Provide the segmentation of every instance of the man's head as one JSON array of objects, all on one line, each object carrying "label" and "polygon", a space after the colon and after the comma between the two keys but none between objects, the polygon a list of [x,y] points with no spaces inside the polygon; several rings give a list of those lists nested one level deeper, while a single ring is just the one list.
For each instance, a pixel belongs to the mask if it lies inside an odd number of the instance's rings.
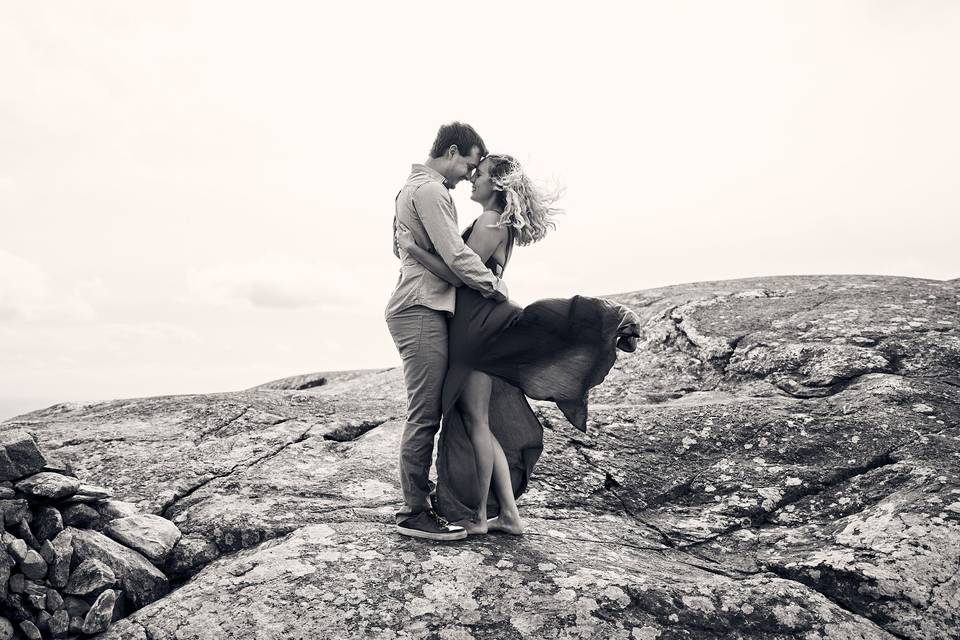
[{"label": "man's head", "polygon": [[470,125],[459,122],[453,122],[440,127],[430,152],[430,158],[427,164],[444,176],[445,182],[449,188],[455,188],[459,181],[469,177],[479,164],[483,156],[487,154],[487,150],[482,139]]}]

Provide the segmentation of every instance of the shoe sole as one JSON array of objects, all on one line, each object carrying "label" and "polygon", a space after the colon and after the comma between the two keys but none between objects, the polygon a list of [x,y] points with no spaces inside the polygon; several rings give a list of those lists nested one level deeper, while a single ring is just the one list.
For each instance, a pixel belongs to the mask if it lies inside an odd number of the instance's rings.
[{"label": "shoe sole", "polygon": [[417,538],[441,541],[450,541],[463,539],[467,537],[467,532],[464,530],[459,532],[443,533],[432,533],[395,525],[396,530],[399,534]]}]

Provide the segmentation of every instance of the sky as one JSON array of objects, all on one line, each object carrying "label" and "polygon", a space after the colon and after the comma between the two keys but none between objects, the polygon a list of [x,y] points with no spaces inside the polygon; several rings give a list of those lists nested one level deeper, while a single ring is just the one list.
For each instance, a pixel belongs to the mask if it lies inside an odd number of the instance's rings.
[{"label": "sky", "polygon": [[[543,242],[515,251],[507,279],[512,298],[521,303],[551,296],[602,295],[693,281],[790,274],[867,273],[946,279],[960,277],[960,82],[960,2],[939,1],[515,2],[452,3],[178,2],[0,2],[0,419],[57,402],[240,390],[272,379],[316,371],[396,366],[400,362],[383,321],[383,310],[398,274],[389,243],[394,196],[414,163],[424,162],[439,124],[459,119],[475,125],[492,151],[513,154],[536,180],[563,185],[566,214]],[[481,212],[463,185],[454,192],[462,228]]]}]

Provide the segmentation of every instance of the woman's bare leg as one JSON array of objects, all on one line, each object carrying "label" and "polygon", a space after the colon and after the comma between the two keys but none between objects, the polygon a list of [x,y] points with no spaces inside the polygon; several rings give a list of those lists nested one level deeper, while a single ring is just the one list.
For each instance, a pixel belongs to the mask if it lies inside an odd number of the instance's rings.
[{"label": "woman's bare leg", "polygon": [[489,530],[501,531],[517,535],[522,534],[524,526],[519,514],[513,493],[512,481],[508,464],[502,448],[495,436],[491,433],[490,437],[493,450],[493,489],[500,505],[500,515],[487,521]]},{"label": "woman's bare leg", "polygon": [[475,453],[480,486],[480,502],[478,522],[461,521],[456,523],[465,528],[469,534],[482,534],[488,531],[486,506],[490,488],[494,464],[493,438],[489,428],[489,407],[492,383],[488,375],[474,371],[468,377],[460,397],[459,404]]}]

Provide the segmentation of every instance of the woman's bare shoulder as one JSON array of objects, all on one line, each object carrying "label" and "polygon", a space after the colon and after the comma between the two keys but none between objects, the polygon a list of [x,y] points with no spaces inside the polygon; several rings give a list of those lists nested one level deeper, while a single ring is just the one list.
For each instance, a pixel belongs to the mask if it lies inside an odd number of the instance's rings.
[{"label": "woman's bare shoulder", "polygon": [[507,236],[507,226],[497,226],[500,219],[501,213],[495,210],[485,210],[477,219],[475,228],[483,228],[492,233],[499,235]]}]

